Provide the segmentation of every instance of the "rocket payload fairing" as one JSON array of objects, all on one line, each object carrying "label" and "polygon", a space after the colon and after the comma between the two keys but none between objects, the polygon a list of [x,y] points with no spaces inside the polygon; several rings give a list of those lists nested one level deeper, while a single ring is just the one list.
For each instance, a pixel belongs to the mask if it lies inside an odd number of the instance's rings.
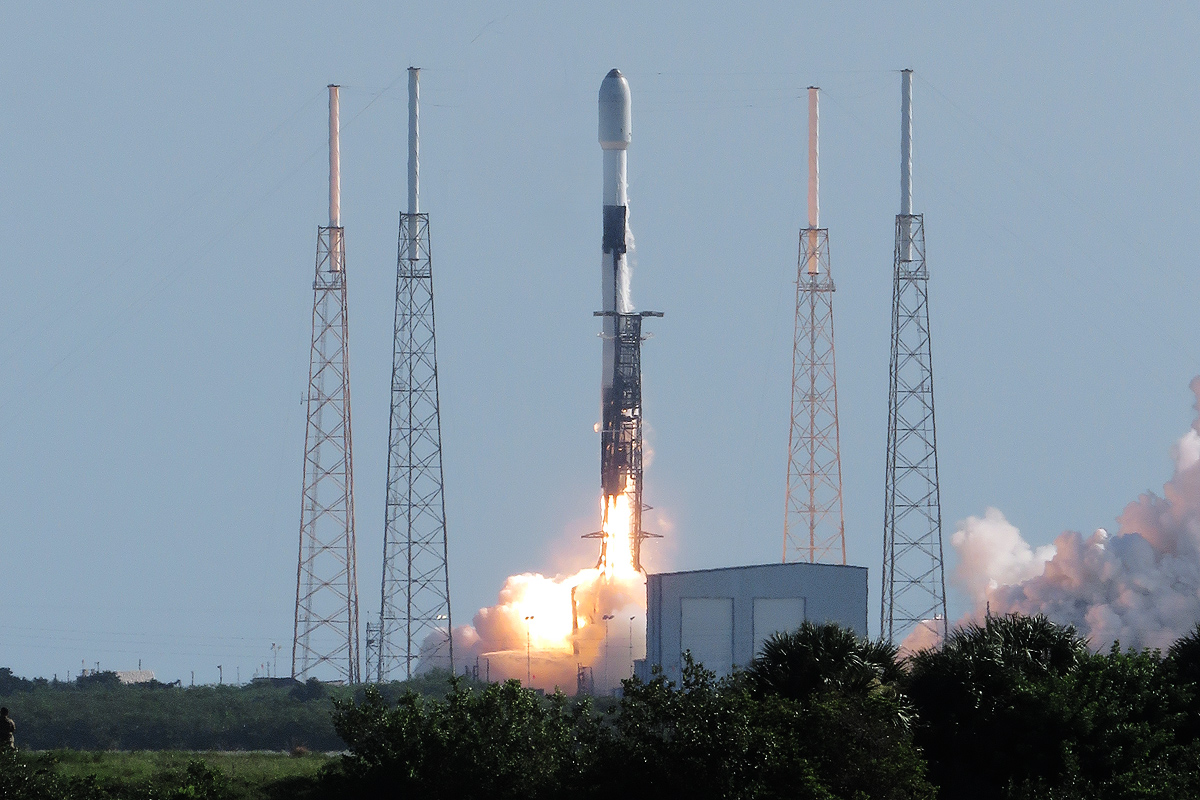
[{"label": "rocket payload fairing", "polygon": [[642,318],[663,315],[659,312],[634,312],[630,295],[630,266],[628,262],[628,236],[627,149],[631,141],[631,102],[629,84],[619,70],[613,68],[604,79],[599,92],[599,140],[603,153],[602,311],[595,314],[603,318],[603,350],[601,394],[601,480],[604,520],[599,566],[609,567],[608,541],[603,534],[616,528],[607,517],[619,505],[615,501],[624,494],[630,511],[628,548],[634,568],[641,572],[640,545],[649,534],[642,530],[642,425],[640,351]]}]

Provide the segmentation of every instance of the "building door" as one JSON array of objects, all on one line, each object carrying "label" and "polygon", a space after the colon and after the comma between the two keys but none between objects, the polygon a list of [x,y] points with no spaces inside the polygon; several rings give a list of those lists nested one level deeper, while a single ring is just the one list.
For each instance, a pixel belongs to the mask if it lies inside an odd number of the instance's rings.
[{"label": "building door", "polygon": [[733,658],[733,598],[681,598],[681,654],[690,650],[694,660],[721,677],[732,672]]}]

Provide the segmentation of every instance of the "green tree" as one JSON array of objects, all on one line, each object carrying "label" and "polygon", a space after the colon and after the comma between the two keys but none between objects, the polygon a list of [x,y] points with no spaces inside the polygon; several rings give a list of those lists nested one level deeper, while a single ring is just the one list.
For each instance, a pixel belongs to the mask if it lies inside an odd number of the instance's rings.
[{"label": "green tree", "polygon": [[[706,798],[879,798],[889,800],[932,799],[935,790],[924,777],[924,762],[898,712],[899,700],[892,691],[879,691],[878,672],[869,687],[864,681],[812,681],[810,694],[796,692],[796,681],[780,681],[788,695],[774,693],[768,684],[754,687],[749,675],[738,674],[720,680],[685,655],[680,686],[676,687],[659,673],[651,682],[624,681],[624,695],[612,724],[612,736],[603,742],[601,796],[656,797],[667,795]],[[818,642],[846,642],[841,632],[824,631]]]},{"label": "green tree", "polygon": [[1190,690],[1176,682],[1157,651],[1122,651],[1115,642],[1108,654],[1089,655],[1068,678],[1049,687],[1048,705],[1065,710],[1066,735],[1060,744],[1064,765],[1063,773],[1056,781],[1053,776],[1041,776],[1029,786],[1040,786],[1044,797],[1110,798],[1114,800],[1139,797],[1193,797],[1200,793],[1200,774],[1197,770],[1196,748],[1185,729]]},{"label": "green tree", "polygon": [[1058,626],[1044,617],[1009,616],[989,618],[983,626],[974,624],[952,631],[942,648],[918,652],[909,659],[909,675],[904,685],[918,712],[917,740],[928,758],[931,778],[941,788],[943,798],[1006,798],[1012,786],[1047,781],[1056,785],[1068,769],[1061,743],[1070,736],[1070,710],[1060,684],[1088,658],[1087,643],[1069,626]]},{"label": "green tree", "polygon": [[814,767],[823,784],[840,797],[886,797],[903,798],[932,796],[932,788],[924,777],[924,762],[909,730],[913,710],[897,687],[904,676],[893,645],[861,639],[852,631],[837,625],[806,622],[796,631],[771,636],[749,668],[745,678],[770,728],[794,754]]},{"label": "green tree", "polygon": [[750,688],[758,696],[771,695],[793,699],[806,699],[825,693],[866,694],[884,685],[896,685],[904,675],[897,661],[895,647],[889,644],[862,640],[851,630],[833,623],[819,624],[806,621],[796,631],[772,634],[746,672]]},{"label": "green tree", "polygon": [[529,798],[556,797],[578,786],[578,781],[589,772],[589,760],[596,738],[597,724],[587,703],[572,706],[561,693],[545,698],[512,680],[477,691],[456,680],[445,700],[423,698],[413,693],[404,694],[394,706],[388,706],[378,692],[369,687],[361,703],[337,701],[333,724],[350,750],[331,786],[342,780],[339,791],[365,797],[388,796],[405,791],[429,798]]},{"label": "green tree", "polygon": [[[598,795],[635,798],[673,796],[704,798],[774,797],[831,798],[793,742],[780,741],[776,730],[763,726],[754,700],[739,677],[719,681],[685,652],[681,684],[677,687],[658,671],[652,681],[626,680],[619,708],[601,745],[603,754],[597,772]],[[771,719],[781,728],[794,724],[796,715],[779,712]],[[773,790],[787,786],[785,795]]]},{"label": "green tree", "polygon": [[930,774],[948,800],[984,798],[1107,799],[1197,796],[1200,792],[1200,754],[1187,720],[1194,717],[1194,686],[1177,678],[1189,642],[1172,649],[1181,656],[1165,661],[1157,651],[1122,651],[1117,643],[1105,654],[1093,654],[1072,627],[1055,625],[1044,618],[1010,615],[954,631],[941,649],[924,651],[910,658],[910,677],[905,683],[919,713],[918,738],[929,758]]}]

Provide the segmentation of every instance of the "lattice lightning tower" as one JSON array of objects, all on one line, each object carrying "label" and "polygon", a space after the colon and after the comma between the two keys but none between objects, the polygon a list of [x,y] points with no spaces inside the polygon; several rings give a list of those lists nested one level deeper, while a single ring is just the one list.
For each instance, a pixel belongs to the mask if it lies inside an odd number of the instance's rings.
[{"label": "lattice lightning tower", "polygon": [[318,230],[306,437],[292,667],[292,676],[301,680],[331,669],[338,678],[356,684],[360,677],[359,626],[355,543],[344,230],[340,221],[340,175],[338,86],[329,85],[330,224]]},{"label": "lattice lightning tower", "polygon": [[829,265],[828,230],[819,227],[819,137],[818,88],[809,86],[809,156],[808,227],[800,232],[793,359],[793,371],[787,490],[785,508],[783,560],[846,564],[833,321],[833,294],[835,289]]},{"label": "lattice lightning tower", "polygon": [[392,384],[381,605],[376,677],[380,681],[412,677],[426,639],[433,635],[426,657],[453,672],[453,648],[447,561],[447,548],[435,332],[433,283],[428,214],[419,212],[419,68],[409,68],[409,212],[401,215],[399,233]]},{"label": "lattice lightning tower", "polygon": [[931,633],[944,638],[947,632],[944,568],[941,528],[928,300],[928,275],[926,266],[923,215],[912,213],[911,165],[912,157],[911,69],[902,72],[901,212],[896,218],[895,263],[891,347],[881,623],[881,633],[887,640],[899,643],[918,626],[928,626]]}]

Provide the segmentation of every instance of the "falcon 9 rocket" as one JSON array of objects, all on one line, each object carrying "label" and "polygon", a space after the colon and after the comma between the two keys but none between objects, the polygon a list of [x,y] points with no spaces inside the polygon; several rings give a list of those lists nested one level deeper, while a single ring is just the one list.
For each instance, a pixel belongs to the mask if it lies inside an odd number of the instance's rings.
[{"label": "falcon 9 rocket", "polygon": [[613,69],[606,75],[599,90],[599,139],[603,155],[602,311],[594,313],[603,319],[603,349],[601,399],[601,449],[602,531],[591,536],[603,539],[598,566],[607,573],[629,568],[642,572],[640,549],[643,540],[651,535],[642,530],[642,414],[640,352],[642,319],[662,316],[661,312],[634,312],[630,295],[627,173],[627,149],[631,139],[631,109],[629,84],[619,70]]}]

